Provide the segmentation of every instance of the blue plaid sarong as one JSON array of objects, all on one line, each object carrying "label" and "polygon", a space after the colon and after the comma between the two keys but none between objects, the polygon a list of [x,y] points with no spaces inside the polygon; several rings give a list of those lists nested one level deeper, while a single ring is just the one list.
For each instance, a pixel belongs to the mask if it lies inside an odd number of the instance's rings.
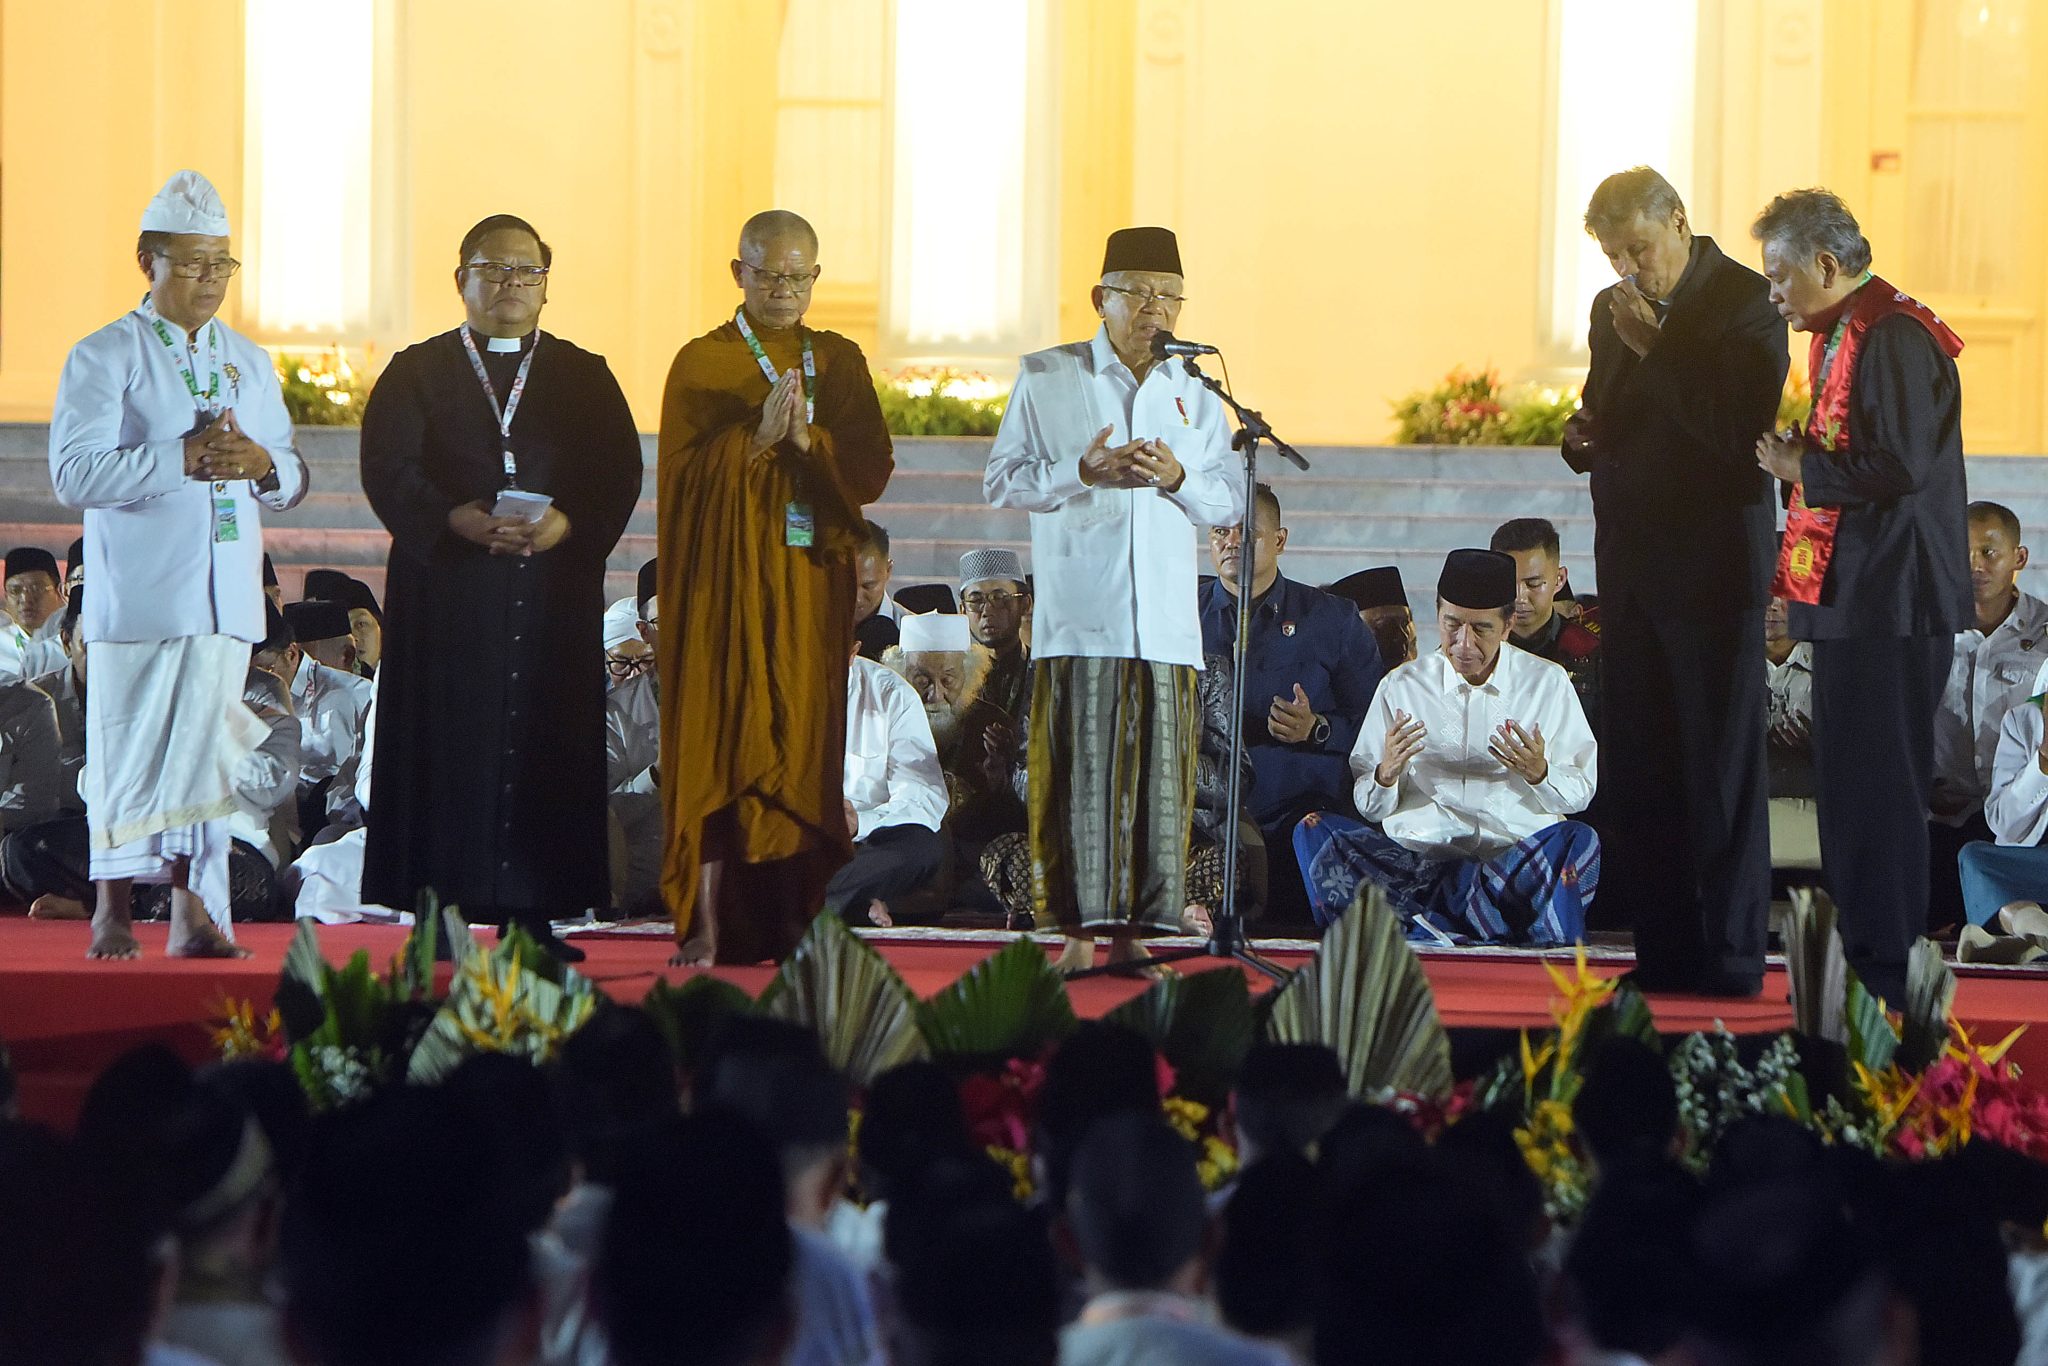
[{"label": "blue plaid sarong", "polygon": [[1381,886],[1412,939],[1445,943],[1481,942],[1550,947],[1583,940],[1586,908],[1594,900],[1600,872],[1600,846],[1593,828],[1577,821],[1563,820],[1527,837],[1488,861],[1433,858],[1411,851],[1376,829],[1350,818],[1324,813],[1312,827],[1305,821],[1295,829],[1294,844],[1317,923],[1329,925],[1353,904],[1366,882]]}]

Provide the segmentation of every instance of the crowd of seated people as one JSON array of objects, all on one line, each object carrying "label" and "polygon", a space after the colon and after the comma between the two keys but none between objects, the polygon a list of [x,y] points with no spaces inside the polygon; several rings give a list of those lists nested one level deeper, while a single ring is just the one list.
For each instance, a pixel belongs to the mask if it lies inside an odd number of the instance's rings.
[{"label": "crowd of seated people", "polygon": [[1352,1099],[1337,1055],[1319,1044],[1259,1044],[1245,1057],[1224,1115],[1240,1162],[1217,1189],[1206,1189],[1199,1149],[1165,1118],[1152,1043],[1109,1022],[1080,1024],[1046,1060],[1025,1182],[972,1139],[956,1076],[924,1060],[880,1074],[858,1097],[806,1027],[754,1015],[715,1018],[683,1057],[641,1009],[608,1003],[544,1065],[503,1053],[472,1056],[438,1084],[394,1084],[314,1114],[287,1062],[246,1060],[195,1069],[155,1044],[120,1057],[93,1082],[71,1136],[20,1119],[4,1064],[0,1083],[0,1363],[176,1366],[723,1366],[893,1362],[903,1366],[1311,1366],[1763,1366],[1781,1364],[2008,1366],[2048,1349],[2048,1168],[1980,1140],[1947,1159],[1894,1166],[1765,1114],[1735,1122],[1703,1163],[1683,1150],[1674,1083],[1662,1057],[1626,1037],[1596,1046],[1572,1113],[1591,1196],[1575,1223],[1554,1223],[1508,1124],[1480,1111],[1426,1134],[1412,1116]]}]

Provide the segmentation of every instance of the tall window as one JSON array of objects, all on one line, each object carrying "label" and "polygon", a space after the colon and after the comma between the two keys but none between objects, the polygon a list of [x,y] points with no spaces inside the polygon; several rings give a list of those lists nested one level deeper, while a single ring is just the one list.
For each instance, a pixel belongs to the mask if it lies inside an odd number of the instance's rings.
[{"label": "tall window", "polygon": [[1555,351],[1583,352],[1591,297],[1614,278],[1595,241],[1583,231],[1583,211],[1595,188],[1608,174],[1641,164],[1658,169],[1690,204],[1693,197],[1694,127],[1699,16],[1697,0],[1555,0],[1557,56],[1549,267],[1548,342]]},{"label": "tall window", "polygon": [[888,0],[786,0],[779,51],[775,151],[775,205],[803,214],[820,233],[823,272],[810,313],[820,326],[863,333],[874,327],[886,251]]},{"label": "tall window", "polygon": [[373,162],[379,0],[245,0],[245,254],[250,262],[244,287],[256,333],[265,340],[356,341],[374,325],[375,205]]},{"label": "tall window", "polygon": [[2020,288],[2030,248],[2026,247],[2028,184],[2015,170],[2026,164],[2030,36],[2027,0],[1926,0],[1915,6],[1911,81],[1906,112],[1906,262],[1900,276],[1927,295],[1978,297],[2005,303]]}]

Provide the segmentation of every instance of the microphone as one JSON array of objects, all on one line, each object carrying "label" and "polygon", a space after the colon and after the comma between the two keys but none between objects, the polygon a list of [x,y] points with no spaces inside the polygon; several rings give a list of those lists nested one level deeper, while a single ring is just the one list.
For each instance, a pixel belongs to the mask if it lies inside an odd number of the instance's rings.
[{"label": "microphone", "polygon": [[1217,347],[1201,343],[1178,339],[1169,331],[1162,330],[1154,334],[1151,344],[1152,354],[1156,357],[1216,355],[1220,353]]}]

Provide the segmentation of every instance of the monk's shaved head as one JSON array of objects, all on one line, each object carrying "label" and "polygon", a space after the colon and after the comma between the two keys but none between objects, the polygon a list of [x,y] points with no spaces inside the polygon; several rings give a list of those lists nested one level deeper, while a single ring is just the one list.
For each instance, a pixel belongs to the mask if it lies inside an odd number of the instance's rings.
[{"label": "monk's shaved head", "polygon": [[740,234],[738,251],[742,259],[758,262],[773,252],[777,245],[786,242],[803,245],[806,258],[815,259],[819,246],[817,234],[808,221],[794,212],[778,209],[757,213],[745,223]]}]

